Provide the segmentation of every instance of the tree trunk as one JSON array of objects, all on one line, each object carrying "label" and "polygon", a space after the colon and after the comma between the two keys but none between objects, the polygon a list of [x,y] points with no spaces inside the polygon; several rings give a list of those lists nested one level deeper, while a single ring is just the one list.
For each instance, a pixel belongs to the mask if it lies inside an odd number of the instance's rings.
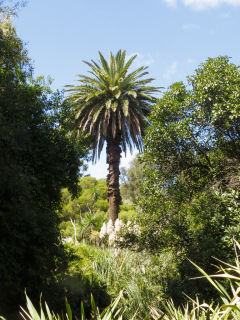
[{"label": "tree trunk", "polygon": [[70,216],[70,220],[73,226],[75,235],[75,244],[78,244],[77,237],[76,227],[75,220],[73,221],[71,217]]},{"label": "tree trunk", "polygon": [[111,137],[107,137],[107,149],[106,147],[107,155],[107,162],[109,165],[108,169],[109,173],[107,177],[107,184],[108,188],[107,193],[107,197],[109,204],[109,219],[112,219],[113,223],[113,225],[118,217],[119,210],[119,206],[121,202],[119,183],[120,170],[119,169],[121,154],[122,151],[120,147],[121,138],[121,134],[117,134],[115,138]]}]

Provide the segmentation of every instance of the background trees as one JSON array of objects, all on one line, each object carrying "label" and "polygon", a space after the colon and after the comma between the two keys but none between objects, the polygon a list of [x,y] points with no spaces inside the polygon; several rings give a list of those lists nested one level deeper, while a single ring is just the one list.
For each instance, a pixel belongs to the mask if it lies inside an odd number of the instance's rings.
[{"label": "background trees", "polygon": [[121,168],[121,188],[120,186],[121,195],[123,199],[123,203],[131,205],[135,205],[137,204],[137,200],[140,195],[140,191],[143,175],[143,167],[144,167],[143,163],[140,163],[137,157],[131,161],[128,169],[124,168]]},{"label": "background trees", "polygon": [[71,237],[73,240],[73,233],[75,227],[76,229],[76,236],[79,241],[86,240],[89,242],[93,241],[97,238],[99,238],[99,232],[104,221],[106,221],[108,214],[107,189],[106,180],[104,179],[97,180],[97,179],[89,176],[85,176],[79,180],[79,186],[81,190],[81,194],[77,197],[73,199],[67,188],[64,189],[62,195],[62,207],[60,211],[60,220],[61,218],[60,228],[62,237]]},{"label": "background trees", "polygon": [[[67,241],[73,241],[75,236],[74,233],[74,228],[76,228],[76,233],[77,241],[85,241],[88,243],[92,243],[99,244],[100,239],[99,238],[100,234],[99,232],[104,222],[108,222],[108,213],[109,207],[107,199],[107,188],[106,179],[101,179],[97,180],[96,178],[90,176],[86,176],[79,179],[79,187],[81,191],[77,197],[73,198],[67,188],[62,189],[62,207],[59,211],[60,222],[59,229],[60,227],[61,236]],[[125,222],[133,219],[136,214],[129,197],[128,193],[123,192],[123,203],[120,207],[119,218]]]},{"label": "background trees", "polygon": [[59,128],[58,124],[61,123],[61,113],[65,112],[65,107],[60,93],[52,93],[42,79],[35,81],[32,77],[32,68],[21,40],[17,37],[16,32],[8,19],[3,19],[0,25],[0,179],[0,291],[1,298],[0,308],[3,315],[8,309],[12,311],[20,304],[26,287],[31,296],[37,292],[37,298],[43,289],[53,278],[61,263],[62,250],[59,242],[58,221],[56,211],[60,206],[62,187],[68,187],[76,195],[79,170],[87,150],[79,140],[78,145],[67,136],[63,127]]},{"label": "background trees", "polygon": [[211,273],[211,256],[230,260],[234,255],[231,241],[233,237],[239,239],[239,186],[239,132],[240,72],[238,67],[230,63],[228,57],[221,57],[214,59],[209,59],[198,68],[192,77],[188,77],[188,87],[180,83],[174,83],[158,102],[149,118],[151,125],[147,131],[143,160],[149,166],[145,171],[143,197],[139,198],[142,211],[140,218],[142,226],[142,244],[154,253],[165,250],[172,252],[178,259],[177,263],[179,274],[178,282],[174,279],[167,279],[172,296],[178,299],[182,291],[189,294],[194,293],[200,293],[206,297],[213,297],[214,292],[205,290],[205,286],[196,281],[184,281],[197,274],[195,270],[185,258],[191,259]]},{"label": "background trees", "polygon": [[117,219],[121,200],[119,188],[119,165],[122,151],[126,153],[127,147],[132,151],[133,146],[142,151],[142,139],[146,125],[146,117],[150,110],[151,104],[156,100],[150,95],[159,90],[155,87],[145,86],[154,79],[148,79],[140,80],[140,78],[149,73],[145,71],[148,67],[142,67],[130,73],[129,69],[136,56],[134,56],[125,63],[126,52],[119,50],[115,57],[110,52],[109,64],[99,51],[99,64],[93,61],[91,63],[85,62],[91,69],[92,77],[80,75],[80,85],[76,86],[68,86],[70,94],[67,99],[72,105],[72,117],[73,129],[76,134],[80,130],[89,132],[93,138],[93,160],[95,161],[101,152],[106,141],[107,159],[109,166],[109,172],[107,180],[108,187],[109,217],[113,222]]}]

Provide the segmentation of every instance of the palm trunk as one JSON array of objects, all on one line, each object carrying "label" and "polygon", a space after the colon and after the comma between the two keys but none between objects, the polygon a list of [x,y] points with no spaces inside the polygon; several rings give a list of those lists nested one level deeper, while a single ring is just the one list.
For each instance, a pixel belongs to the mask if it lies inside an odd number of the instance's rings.
[{"label": "palm trunk", "polygon": [[120,134],[115,137],[116,138],[110,137],[107,138],[107,163],[109,164],[109,168],[108,169],[109,173],[107,177],[107,184],[108,188],[107,192],[107,196],[109,204],[109,219],[113,219],[112,220],[114,224],[115,222],[118,217],[119,210],[119,206],[121,202],[119,183],[120,170],[119,169],[121,154],[122,151],[120,147],[121,138]]}]

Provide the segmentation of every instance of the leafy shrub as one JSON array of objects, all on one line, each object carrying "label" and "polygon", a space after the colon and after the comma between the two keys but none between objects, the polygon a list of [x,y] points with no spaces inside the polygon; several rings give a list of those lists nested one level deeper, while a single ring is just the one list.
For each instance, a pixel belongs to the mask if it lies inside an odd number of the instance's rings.
[{"label": "leafy shrub", "polygon": [[137,312],[138,316],[144,317],[148,315],[148,304],[159,305],[158,297],[164,294],[162,286],[161,287],[163,275],[167,270],[162,270],[163,261],[167,258],[163,257],[155,257],[155,260],[150,257],[146,252],[133,252],[128,249],[123,249],[120,254],[116,254],[115,248],[109,247],[105,247],[105,249],[95,248],[95,253],[91,260],[91,271],[99,281],[105,283],[107,293],[112,297],[116,297],[121,289],[125,298],[124,303],[120,301],[120,305],[123,303],[126,310],[123,317],[130,318]]},{"label": "leafy shrub", "polygon": [[[201,268],[192,262],[194,267],[203,274],[203,277],[207,279],[209,283],[213,286],[218,293],[222,302],[217,305],[213,303],[209,304],[204,302],[200,303],[198,299],[195,300],[191,299],[184,308],[176,308],[172,300],[166,303],[164,311],[151,307],[150,308],[152,318],[156,320],[160,319],[169,320],[173,319],[180,320],[194,320],[196,319],[203,320],[207,319],[212,320],[225,320],[240,319],[240,299],[239,295],[240,291],[240,267],[237,249],[240,250],[240,246],[238,242],[235,242],[235,249],[236,255],[235,266],[217,259],[216,259],[221,266],[217,266],[218,272],[213,275],[209,275]],[[230,290],[226,290],[219,281],[212,279],[217,278],[227,279]]]}]

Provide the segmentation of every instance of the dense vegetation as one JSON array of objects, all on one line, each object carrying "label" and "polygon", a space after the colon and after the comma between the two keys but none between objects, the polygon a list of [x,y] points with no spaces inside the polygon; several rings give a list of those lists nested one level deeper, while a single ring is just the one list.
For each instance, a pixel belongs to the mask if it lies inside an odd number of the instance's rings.
[{"label": "dense vegetation", "polygon": [[[83,160],[87,159],[88,151],[99,143],[80,133],[76,139],[70,134],[72,113],[73,101],[63,100],[63,93],[51,91],[50,86],[43,78],[34,79],[32,66],[25,49],[10,21],[10,10],[0,2],[1,17],[0,30],[0,238],[0,314],[9,320],[18,318],[18,306],[25,304],[24,288],[36,306],[41,292],[51,308],[60,314],[65,307],[63,298],[67,297],[71,307],[67,304],[68,317],[84,317],[80,304],[82,300],[87,318],[92,313],[97,320],[101,318],[94,304],[98,305],[100,312],[116,298],[118,307],[124,309],[123,318],[128,319],[135,315],[139,318],[150,317],[157,319],[165,314],[165,319],[190,319],[183,292],[193,299],[192,319],[221,319],[239,318],[238,299],[239,261],[234,268],[235,248],[240,240],[239,188],[240,142],[240,69],[229,61],[229,57],[220,57],[206,60],[188,79],[188,84],[174,83],[152,107],[144,140],[144,152],[132,161],[129,168],[121,168],[121,189],[122,202],[115,225],[109,219],[109,207],[106,181],[82,175],[84,167]],[[226,262],[229,268],[224,270],[226,279],[232,276],[227,272],[232,272],[237,282],[232,287],[234,298],[228,293],[229,284],[226,280],[219,282],[208,279],[188,280],[193,277],[215,273],[212,255]],[[115,97],[109,105],[112,117],[115,112],[120,112],[115,103],[118,95],[115,91]],[[111,55],[112,62],[124,63],[121,50],[117,56]],[[28,299],[28,313],[35,313],[32,319],[39,320]],[[138,110],[135,94],[128,93],[130,101],[135,101],[134,110]],[[105,310],[105,317],[111,318],[111,308],[117,309],[115,305]],[[234,304],[236,308],[221,307],[221,303]],[[123,111],[123,123],[129,115]],[[106,60],[100,56],[103,65],[107,68]],[[143,68],[133,76],[132,80],[142,72]],[[93,90],[92,94],[93,102],[97,93]],[[48,318],[57,319],[48,312]],[[200,305],[205,299],[209,304]],[[195,266],[189,259],[205,270]],[[129,103],[124,102],[124,111]]]},{"label": "dense vegetation", "polygon": [[60,92],[52,93],[42,79],[33,79],[32,74],[32,68],[21,40],[17,37],[16,32],[6,16],[0,24],[0,121],[0,262],[0,309],[3,314],[6,308],[12,310],[24,301],[24,291],[25,287],[31,295],[38,295],[54,279],[56,272],[62,265],[63,251],[60,241],[58,226],[59,221],[56,211],[61,207],[61,189],[67,186],[72,193],[77,193],[79,170],[82,164],[81,160],[86,153],[86,147],[81,146],[80,139],[78,144],[69,138],[63,127],[61,131],[57,124],[61,122],[61,113],[65,111]]},{"label": "dense vegetation", "polygon": [[200,294],[201,298],[214,298],[214,292],[200,282],[194,282],[184,281],[191,277],[196,276],[196,269],[192,267],[186,258],[190,259],[203,267],[206,271],[211,273],[213,268],[211,264],[213,255],[221,259],[226,259],[230,262],[234,255],[232,248],[232,238],[239,240],[239,150],[239,134],[240,73],[238,67],[229,62],[228,57],[219,57],[215,59],[209,59],[196,70],[193,76],[188,78],[188,87],[182,83],[174,83],[156,105],[149,119],[151,125],[145,138],[145,151],[142,158],[146,165],[143,190],[143,194],[139,202],[141,208],[140,219],[142,227],[142,245],[154,253],[165,251],[170,252],[177,258],[178,278],[174,276],[167,280],[167,285],[171,295],[178,299],[183,291],[188,294]]}]

